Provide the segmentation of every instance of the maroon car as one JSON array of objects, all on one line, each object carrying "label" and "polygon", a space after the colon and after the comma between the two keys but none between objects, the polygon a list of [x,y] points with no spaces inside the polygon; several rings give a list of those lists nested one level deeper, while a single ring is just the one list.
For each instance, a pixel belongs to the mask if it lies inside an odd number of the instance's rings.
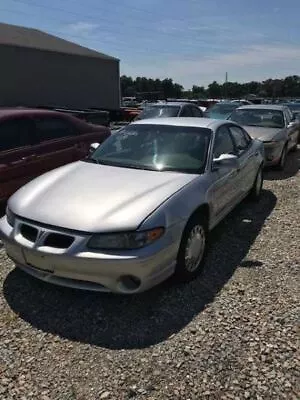
[{"label": "maroon car", "polygon": [[97,142],[101,144],[111,133],[108,127],[93,125],[66,114],[59,112],[45,110],[25,109],[15,109],[0,109],[0,203],[7,199],[10,195],[27,182],[39,175],[62,165],[84,158],[87,154],[92,143]]}]

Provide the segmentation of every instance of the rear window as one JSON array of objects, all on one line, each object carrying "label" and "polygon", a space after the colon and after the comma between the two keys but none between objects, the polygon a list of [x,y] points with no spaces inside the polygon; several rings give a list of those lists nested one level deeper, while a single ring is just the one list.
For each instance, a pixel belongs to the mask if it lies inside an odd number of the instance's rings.
[{"label": "rear window", "polygon": [[139,115],[137,119],[161,118],[168,117],[176,117],[178,114],[180,110],[180,106],[147,106]]},{"label": "rear window", "polygon": [[30,120],[23,118],[16,119],[10,120],[0,123],[0,151],[6,151],[15,149],[27,146],[32,144],[33,140],[32,136],[33,132],[33,126]]},{"label": "rear window", "polygon": [[76,134],[75,127],[68,121],[62,118],[54,117],[45,117],[43,118],[36,118],[35,120],[36,126],[37,136],[40,141],[45,141],[63,138],[68,136],[72,136]]}]

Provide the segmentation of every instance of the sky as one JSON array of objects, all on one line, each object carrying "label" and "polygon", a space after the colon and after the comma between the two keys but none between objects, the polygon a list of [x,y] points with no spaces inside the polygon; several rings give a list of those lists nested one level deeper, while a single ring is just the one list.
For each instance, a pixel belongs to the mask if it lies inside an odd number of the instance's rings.
[{"label": "sky", "polygon": [[289,75],[300,74],[300,0],[116,0],[0,0],[0,22],[36,28],[79,44],[119,58],[121,73],[132,77],[143,76],[150,78],[171,78],[188,89],[194,85],[205,86],[215,80],[220,83],[224,82],[227,71],[229,81],[242,82],[272,78],[282,78]]}]

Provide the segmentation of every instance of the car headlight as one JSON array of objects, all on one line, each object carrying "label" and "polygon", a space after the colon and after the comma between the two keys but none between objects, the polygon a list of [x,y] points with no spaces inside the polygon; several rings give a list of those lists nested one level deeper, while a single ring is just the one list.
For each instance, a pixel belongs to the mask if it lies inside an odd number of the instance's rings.
[{"label": "car headlight", "polygon": [[90,249],[95,249],[110,250],[114,249],[121,250],[139,249],[152,243],[159,239],[164,233],[164,228],[160,227],[151,230],[136,232],[104,234],[95,234],[89,241],[87,245]]},{"label": "car headlight", "polygon": [[7,221],[10,226],[14,227],[15,223],[15,216],[12,212],[7,206],[6,209],[6,215]]}]

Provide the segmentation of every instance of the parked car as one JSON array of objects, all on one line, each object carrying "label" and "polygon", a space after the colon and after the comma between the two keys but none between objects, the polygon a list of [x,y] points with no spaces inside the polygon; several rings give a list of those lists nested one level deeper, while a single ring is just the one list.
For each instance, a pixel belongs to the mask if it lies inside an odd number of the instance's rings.
[{"label": "parked car", "polygon": [[47,171],[63,165],[80,159],[86,156],[89,150],[90,144],[94,142],[101,142],[110,135],[110,130],[105,127],[92,125],[64,113],[44,110],[24,109],[20,108],[18,109],[0,109],[0,202],[4,201],[22,185],[41,174]]},{"label": "parked car", "polygon": [[294,102],[290,102],[288,103],[284,103],[284,105],[288,107],[293,115],[293,117],[296,121],[296,119],[300,120],[300,102],[298,103]]},{"label": "parked car", "polygon": [[297,122],[293,121],[293,117],[288,107],[280,105],[255,105],[251,106],[245,106],[237,108],[231,115],[229,119],[238,123],[245,128],[252,138],[260,139],[264,144],[265,149],[266,165],[272,166],[276,166],[280,169],[284,169],[288,152],[297,149],[298,138],[299,134],[299,127]]},{"label": "parked car", "polygon": [[245,99],[237,99],[235,100],[231,100],[232,103],[235,103],[241,105],[250,105],[254,104],[250,101]]},{"label": "parked car", "polygon": [[217,119],[226,119],[230,116],[233,111],[241,105],[240,103],[228,102],[220,102],[215,104],[210,108],[205,111],[204,116],[208,118]]},{"label": "parked car", "polygon": [[117,292],[127,294],[141,292],[161,282],[173,274],[182,281],[193,279],[202,269],[208,238],[208,233],[239,203],[249,194],[255,199],[259,198],[262,189],[263,145],[260,141],[251,139],[243,128],[231,121],[220,121],[201,118],[159,118],[132,123],[110,137],[87,158],[52,171],[27,184],[10,198],[5,216],[0,221],[0,235],[9,256],[23,270],[40,279],[60,285],[86,289]]},{"label": "parked car", "polygon": [[203,117],[203,113],[201,109],[196,105],[192,103],[186,102],[178,102],[174,102],[156,103],[147,105],[143,110],[136,118],[136,120],[148,119],[153,118],[180,117]]}]

